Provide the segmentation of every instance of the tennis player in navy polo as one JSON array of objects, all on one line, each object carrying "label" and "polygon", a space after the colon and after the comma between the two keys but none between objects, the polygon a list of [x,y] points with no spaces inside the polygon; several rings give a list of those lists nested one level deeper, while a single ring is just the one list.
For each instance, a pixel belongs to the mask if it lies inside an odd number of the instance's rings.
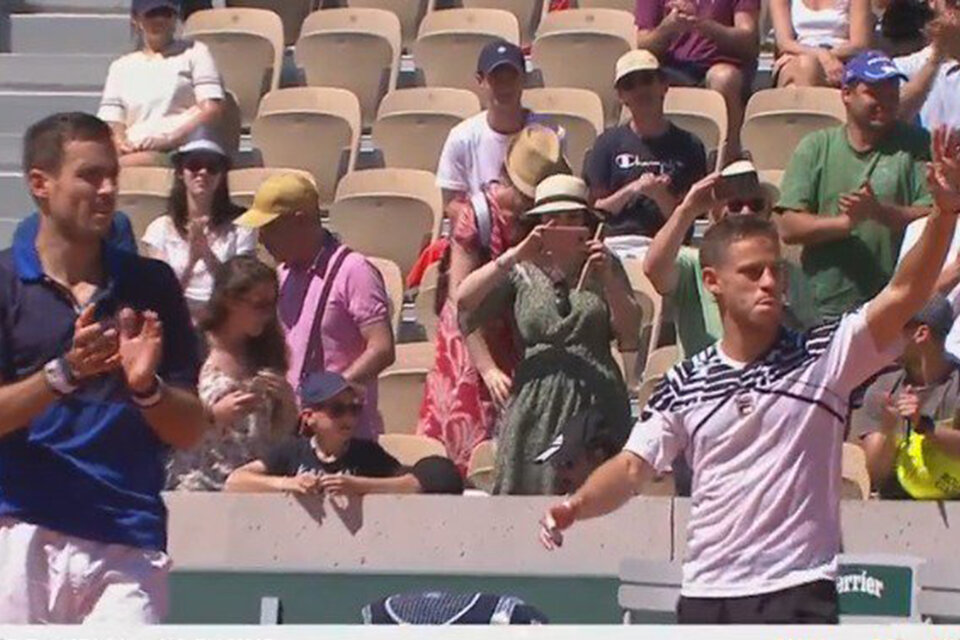
[{"label": "tennis player in navy polo", "polygon": [[207,422],[194,390],[198,369],[195,337],[178,281],[167,265],[112,248],[106,241],[114,214],[119,166],[108,125],[88,114],[56,114],[31,126],[24,138],[24,172],[41,216],[35,233],[17,235],[13,248],[0,252],[0,623],[154,623],[164,618],[167,600],[166,511],[160,495],[169,447],[188,447],[198,440]]}]

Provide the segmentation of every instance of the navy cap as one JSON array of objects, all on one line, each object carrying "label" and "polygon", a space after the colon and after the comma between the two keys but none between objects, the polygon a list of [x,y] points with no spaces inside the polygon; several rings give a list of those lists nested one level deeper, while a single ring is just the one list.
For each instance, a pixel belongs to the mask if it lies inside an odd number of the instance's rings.
[{"label": "navy cap", "polygon": [[901,72],[890,57],[882,51],[876,50],[869,50],[859,54],[847,62],[844,72],[843,82],[844,86],[860,82],[871,84],[893,79],[905,81],[909,78]]},{"label": "navy cap", "polygon": [[181,4],[180,0],[132,0],[131,10],[133,14],[141,15],[158,8],[170,8],[180,14],[181,8]]},{"label": "navy cap", "polygon": [[482,50],[478,59],[477,72],[483,74],[488,74],[498,67],[504,65],[510,65],[523,75],[526,69],[525,59],[522,50],[517,46],[505,40],[500,39],[487,44]]},{"label": "navy cap", "polygon": [[928,302],[918,313],[913,316],[912,322],[918,324],[925,325],[942,339],[948,335],[954,323],[954,315],[952,307],[948,300],[942,294],[935,294]]},{"label": "navy cap", "polygon": [[308,375],[301,383],[298,391],[302,408],[316,407],[326,402],[350,387],[349,383],[339,374],[331,372],[316,372]]}]

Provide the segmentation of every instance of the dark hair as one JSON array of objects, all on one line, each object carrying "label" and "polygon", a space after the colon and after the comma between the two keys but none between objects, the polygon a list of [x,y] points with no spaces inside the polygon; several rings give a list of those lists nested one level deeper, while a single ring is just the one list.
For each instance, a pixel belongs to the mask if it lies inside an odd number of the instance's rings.
[{"label": "dark hair", "polygon": [[776,228],[772,222],[760,215],[754,214],[743,214],[745,215],[726,216],[707,230],[701,243],[699,258],[702,267],[716,267],[726,259],[728,247],[734,242],[753,237],[766,237],[779,244],[779,238]]},{"label": "dark hair", "polygon": [[[199,323],[199,328],[206,332],[217,332],[229,318],[229,303],[235,301],[248,293],[261,284],[271,284],[275,292],[279,290],[277,278],[274,271],[255,257],[242,255],[231,258],[221,265],[215,274],[213,291],[203,317]],[[288,365],[288,356],[284,337],[276,314],[261,334],[247,341],[244,356],[250,367],[256,370],[265,368],[286,372]]]},{"label": "dark hair", "polygon": [[100,142],[110,146],[113,151],[112,133],[109,125],[93,115],[80,112],[65,112],[51,115],[31,125],[24,136],[22,162],[23,173],[36,169],[52,173],[58,173],[62,166],[65,148],[70,141],[85,141]]},{"label": "dark hair", "polygon": [[[174,158],[175,172],[174,181],[168,201],[168,212],[178,232],[182,237],[186,237],[189,217],[187,201],[187,188],[183,178],[184,160],[189,154],[179,154]],[[230,198],[228,179],[228,172],[230,165],[228,158],[222,158],[222,176],[218,187],[214,195],[211,208],[210,228],[216,230],[225,225],[230,223],[243,212],[243,208],[234,204]]]}]

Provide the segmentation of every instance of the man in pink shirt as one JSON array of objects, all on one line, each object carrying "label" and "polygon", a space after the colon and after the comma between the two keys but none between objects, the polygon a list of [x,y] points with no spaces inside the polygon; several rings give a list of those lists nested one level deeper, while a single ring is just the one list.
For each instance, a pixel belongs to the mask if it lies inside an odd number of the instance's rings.
[{"label": "man in pink shirt", "polygon": [[265,181],[258,190],[252,208],[234,222],[239,225],[259,229],[262,241],[279,265],[280,290],[278,308],[290,354],[289,382],[296,389],[306,375],[320,370],[339,373],[351,383],[365,388],[364,408],[355,432],[356,437],[374,439],[383,431],[383,424],[377,408],[377,377],[395,360],[394,341],[390,321],[388,297],[380,273],[360,254],[352,251],[321,226],[318,191],[307,179],[291,174],[280,174]]}]

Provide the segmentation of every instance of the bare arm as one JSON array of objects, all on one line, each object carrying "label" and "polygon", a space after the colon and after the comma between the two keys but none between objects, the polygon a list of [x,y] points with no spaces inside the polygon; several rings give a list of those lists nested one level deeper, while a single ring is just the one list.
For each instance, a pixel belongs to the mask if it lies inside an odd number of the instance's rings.
[{"label": "bare arm", "polygon": [[655,475],[652,466],[638,456],[628,451],[623,451],[596,469],[581,487],[569,500],[574,512],[575,521],[603,516],[618,509],[639,492],[643,485]]},{"label": "bare arm", "polygon": [[412,494],[422,492],[422,488],[419,482],[412,473],[407,473],[400,476],[389,478],[355,477],[352,480],[355,487],[354,492],[360,495],[369,494]]},{"label": "bare arm", "polygon": [[657,27],[650,29],[637,29],[637,48],[649,50],[659,57],[663,57],[674,38],[683,31],[678,21],[679,11],[673,8],[664,18]]},{"label": "bare arm", "polygon": [[191,116],[179,127],[170,134],[170,145],[174,147],[178,146],[185,142],[194,131],[201,126],[214,127],[218,124],[223,114],[223,101],[209,99],[199,102],[191,112]]},{"label": "bare arm", "polygon": [[236,469],[229,474],[224,486],[224,491],[235,492],[249,492],[254,493],[279,492],[288,490],[291,478],[284,476],[275,476],[267,475],[265,464],[259,460],[255,460]]},{"label": "bare arm", "polygon": [[864,451],[872,488],[876,490],[884,484],[890,476],[894,468],[897,450],[895,436],[887,430],[868,434],[860,440],[860,446]]},{"label": "bare arm", "polygon": [[730,27],[708,19],[703,19],[696,22],[697,28],[703,34],[715,42],[720,52],[745,60],[752,60],[757,58],[759,54],[759,41],[757,19],[757,14],[750,12],[735,12],[734,17],[734,25]]},{"label": "bare arm", "polygon": [[41,414],[58,399],[57,394],[48,386],[42,370],[24,379],[13,383],[0,386],[0,438],[27,426],[29,422]]},{"label": "bare arm", "polygon": [[960,432],[952,427],[952,419],[938,424],[933,431],[927,434],[927,441],[933,444],[941,451],[954,458],[960,458]]},{"label": "bare arm", "polygon": [[376,379],[382,371],[395,362],[395,352],[394,339],[391,327],[388,321],[382,321],[361,327],[360,332],[366,342],[366,347],[360,355],[343,373],[344,378],[353,383],[365,383]]},{"label": "bare arm", "polygon": [[943,58],[936,46],[930,56],[914,77],[902,85],[900,95],[900,103],[898,116],[901,120],[909,122],[915,119],[924,105],[938,75]]},{"label": "bare arm", "polygon": [[202,404],[195,392],[171,386],[165,386],[161,401],[153,407],[142,410],[145,419],[160,439],[168,445],[177,449],[188,449],[198,442],[208,424]]},{"label": "bare arm", "polygon": [[848,215],[822,216],[810,212],[791,210],[784,210],[775,218],[782,240],[788,244],[814,245],[848,238],[855,225]]},{"label": "bare arm", "polygon": [[673,212],[679,200],[669,191],[669,179],[664,177],[651,174],[644,174],[612,193],[595,190],[591,193],[596,208],[607,212],[614,216],[618,215],[642,195],[652,199],[657,205],[663,218],[668,218]]}]

